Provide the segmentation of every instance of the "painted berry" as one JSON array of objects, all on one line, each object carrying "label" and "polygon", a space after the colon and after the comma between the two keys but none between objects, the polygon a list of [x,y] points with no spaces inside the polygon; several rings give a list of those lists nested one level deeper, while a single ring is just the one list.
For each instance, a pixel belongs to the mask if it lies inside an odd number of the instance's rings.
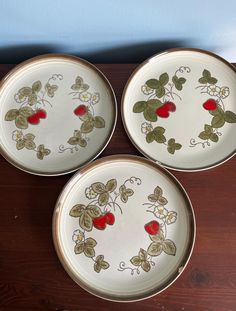
[{"label": "painted berry", "polygon": [[164,107],[167,109],[169,109],[167,110],[173,112],[176,111],[176,106],[173,102],[167,101],[169,102],[165,102]]},{"label": "painted berry", "polygon": [[104,230],[106,227],[106,217],[107,216],[103,215],[101,216],[100,216],[96,218],[93,219],[93,225],[96,229],[100,230]]},{"label": "painted berry", "polygon": [[115,221],[115,216],[110,212],[109,212],[105,214],[106,219],[106,223],[109,225],[113,225]]},{"label": "painted berry", "polygon": [[39,111],[38,109],[36,113],[37,115],[40,119],[45,119],[47,115],[45,110],[41,109],[39,109]]},{"label": "painted berry", "polygon": [[208,99],[203,105],[203,107],[207,110],[213,110],[217,109],[217,102],[213,99]]},{"label": "painted berry", "polygon": [[155,114],[162,118],[168,118],[169,116],[169,112],[174,112],[176,109],[176,105],[172,102],[165,102],[161,107],[157,108],[155,112],[157,113]]},{"label": "painted berry", "polygon": [[158,222],[154,220],[155,221],[152,221],[146,224],[144,227],[147,233],[151,235],[156,235],[158,233],[159,229],[160,226]]},{"label": "painted berry", "polygon": [[74,111],[75,115],[80,116],[82,116],[87,113],[87,106],[83,105],[79,105]]},{"label": "painted berry", "polygon": [[27,118],[27,121],[31,124],[35,125],[39,124],[40,120],[39,115],[38,117],[37,113],[35,113],[33,114]]}]

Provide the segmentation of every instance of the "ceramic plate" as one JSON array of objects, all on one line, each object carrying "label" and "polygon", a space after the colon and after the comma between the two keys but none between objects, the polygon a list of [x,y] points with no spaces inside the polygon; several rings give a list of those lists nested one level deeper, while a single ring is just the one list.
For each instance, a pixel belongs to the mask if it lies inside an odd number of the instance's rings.
[{"label": "ceramic plate", "polygon": [[111,137],[115,126],[117,113],[115,95],[108,81],[96,67],[77,57],[53,54],[34,58],[23,63],[12,70],[3,80],[0,86],[0,115],[1,119],[0,126],[0,147],[2,155],[10,162],[19,168],[31,173],[42,175],[55,175],[64,174],[75,170],[92,160],[104,149]]},{"label": "ceramic plate", "polygon": [[132,301],[144,299],[160,292],[167,287],[180,275],[187,263],[192,251],[195,235],[195,223],[193,210],[189,198],[181,185],[170,173],[150,160],[133,156],[110,156],[96,161],[82,169],[71,179],[62,192],[55,207],[53,226],[54,243],[59,257],[64,267],[72,278],[82,287],[93,294],[108,300],[121,301]]},{"label": "ceramic plate", "polygon": [[217,165],[225,161],[234,155],[236,147],[235,132],[236,114],[236,72],[234,67],[223,59],[211,53],[205,51],[192,49],[176,49],[159,54],[146,61],[137,68],[130,78],[123,93],[122,107],[123,123],[130,138],[135,145],[145,156],[156,161],[169,168],[190,171],[206,169]]}]

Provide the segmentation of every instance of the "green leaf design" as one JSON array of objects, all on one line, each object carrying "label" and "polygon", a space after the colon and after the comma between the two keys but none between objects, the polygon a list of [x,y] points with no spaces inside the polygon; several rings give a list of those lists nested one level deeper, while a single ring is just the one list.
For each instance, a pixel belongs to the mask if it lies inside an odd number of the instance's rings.
[{"label": "green leaf design", "polygon": [[39,92],[40,91],[42,87],[42,83],[39,81],[37,81],[33,83],[32,87],[32,91],[35,92]]},{"label": "green leaf design", "polygon": [[97,128],[104,128],[105,126],[105,120],[100,116],[96,116],[94,119],[94,127]]},{"label": "green leaf design", "polygon": [[207,84],[208,83],[208,79],[206,77],[202,77],[197,81],[202,84]]},{"label": "green leaf design", "polygon": [[79,254],[83,253],[84,249],[84,243],[79,243],[75,245],[74,250],[75,254]]},{"label": "green leaf design", "polygon": [[89,112],[88,112],[82,116],[79,117],[80,120],[85,121],[94,121],[92,114]]},{"label": "green leaf design", "polygon": [[85,209],[85,205],[81,204],[75,204],[77,205],[73,206],[69,213],[70,216],[75,217],[80,217],[83,213]]},{"label": "green leaf design", "polygon": [[25,140],[25,148],[29,150],[34,150],[36,148],[36,144],[33,142],[35,141],[33,141],[29,139],[30,140]]},{"label": "green leaf design", "polygon": [[166,254],[175,256],[176,252],[176,247],[174,242],[168,239],[164,241],[163,244],[163,250]]},{"label": "green leaf design", "polygon": [[155,139],[158,143],[162,143],[166,142],[166,139],[164,135],[163,135],[165,131],[166,130],[162,127],[155,127],[153,131],[155,135]]},{"label": "green leaf design", "polygon": [[139,254],[138,254],[140,259],[143,261],[145,261],[147,258],[147,253],[144,249],[140,248]]},{"label": "green leaf design", "polygon": [[134,266],[140,266],[141,264],[141,258],[140,260],[139,256],[135,256],[131,258],[130,261]]},{"label": "green leaf design", "polygon": [[169,81],[169,77],[168,73],[164,73],[160,75],[159,80],[162,85],[166,85]]},{"label": "green leaf design", "polygon": [[101,270],[102,269],[108,269],[110,265],[109,264],[108,262],[104,261],[104,256],[102,255],[98,255],[100,256],[97,256],[95,261],[94,268],[95,272],[99,273]]},{"label": "green leaf design", "polygon": [[87,212],[88,211],[83,211],[82,215],[81,215],[79,220],[79,224],[81,228],[87,231],[91,231],[93,226],[92,222],[92,218],[91,217]]},{"label": "green leaf design", "polygon": [[200,139],[205,140],[209,139],[211,134],[210,133],[206,133],[204,130],[203,132],[201,132],[198,136]]},{"label": "green leaf design", "polygon": [[80,129],[82,133],[88,133],[92,131],[94,127],[94,122],[88,121],[84,121],[86,122],[83,122]]},{"label": "green leaf design", "polygon": [[28,98],[28,104],[31,106],[37,103],[37,95],[34,93],[32,93]]},{"label": "green leaf design", "polygon": [[32,89],[29,87],[24,87],[20,89],[18,93],[23,96],[27,97],[31,95],[32,93]]},{"label": "green leaf design", "polygon": [[212,132],[212,127],[210,125],[206,124],[205,123],[204,128],[205,132],[209,134],[213,133]]},{"label": "green leaf design", "polygon": [[94,271],[98,273],[100,273],[102,267],[101,266],[101,265],[95,262],[94,265]]},{"label": "green leaf design", "polygon": [[154,110],[155,110],[161,106],[162,106],[162,102],[160,100],[156,99],[151,99],[147,101],[146,104],[148,107]]},{"label": "green leaf design", "polygon": [[175,83],[175,88],[179,91],[181,91],[183,87],[181,83],[179,81]]},{"label": "green leaf design", "polygon": [[26,133],[28,134],[24,135],[24,139],[27,140],[34,140],[35,136],[35,135],[31,133]]},{"label": "green leaf design", "polygon": [[19,115],[19,111],[16,109],[12,109],[8,111],[5,116],[5,120],[7,121],[11,121],[15,120],[18,115]]},{"label": "green leaf design", "polygon": [[213,128],[221,128],[225,123],[224,115],[223,117],[221,114],[218,114],[216,115],[212,118],[211,124]]},{"label": "green leaf design", "polygon": [[98,198],[98,204],[101,206],[103,206],[107,204],[109,199],[109,193],[107,192],[103,192],[105,193],[101,193]]},{"label": "green leaf design", "polygon": [[167,150],[170,154],[174,154],[176,150],[178,150],[182,148],[182,145],[178,143],[176,143],[174,138],[171,138],[170,140],[169,138]]},{"label": "green leaf design", "polygon": [[229,123],[236,123],[236,114],[231,111],[226,111],[224,114],[224,120]]},{"label": "green leaf design", "polygon": [[[162,195],[163,193],[162,189],[158,186],[154,189],[154,194],[158,196],[158,197]],[[170,138],[169,143],[171,140]]]},{"label": "green leaf design", "polygon": [[15,124],[17,128],[23,129],[27,129],[28,127],[28,123],[27,119],[23,116],[22,115],[18,115],[15,119]]},{"label": "green leaf design", "polygon": [[77,145],[78,144],[80,139],[78,137],[74,137],[74,135],[72,138],[71,136],[67,142],[68,144],[73,145]]},{"label": "green leaf design", "polygon": [[181,77],[178,79],[179,83],[184,84],[186,81],[186,79],[182,77]]},{"label": "green leaf design", "polygon": [[34,112],[34,110],[30,107],[26,106],[24,107],[23,107],[19,109],[19,113],[23,116],[27,118],[27,117],[31,116]]},{"label": "green leaf design", "polygon": [[92,247],[92,248],[96,246],[97,244],[96,240],[94,240],[94,239],[90,237],[86,239],[85,242],[85,246],[88,247]]},{"label": "green leaf design", "polygon": [[210,76],[211,78],[211,74],[209,70],[205,69],[204,69],[202,73],[203,77],[207,78],[207,80]]},{"label": "green leaf design", "polygon": [[100,208],[95,205],[88,205],[86,209],[88,214],[93,218],[99,217],[101,215],[101,211]]},{"label": "green leaf design", "polygon": [[85,245],[84,250],[84,252],[85,256],[91,258],[95,256],[95,252],[93,247],[89,247]]},{"label": "green leaf design", "polygon": [[162,248],[162,243],[160,242],[152,242],[149,246],[147,250],[147,253],[151,256],[159,256],[161,254],[163,249]]},{"label": "green leaf design", "polygon": [[150,88],[152,89],[156,89],[160,86],[160,82],[156,79],[148,79],[150,80],[146,81],[146,85]]},{"label": "green leaf design", "polygon": [[211,84],[216,84],[218,80],[216,78],[212,77],[208,78],[208,83]]},{"label": "green leaf design", "polygon": [[96,193],[100,194],[106,191],[105,186],[103,183],[99,182],[96,182],[91,185],[93,191]]},{"label": "green leaf design", "polygon": [[106,189],[107,190],[105,191],[112,192],[116,189],[117,185],[117,183],[116,179],[112,179],[108,181],[105,187]]},{"label": "green leaf design", "polygon": [[155,242],[159,242],[157,243],[164,241],[164,235],[162,231],[159,232],[159,233],[155,235],[151,235],[149,236],[152,241]]},{"label": "green leaf design", "polygon": [[150,271],[151,267],[149,262],[147,261],[143,261],[141,264],[142,269],[146,272]]},{"label": "green leaf design", "polygon": [[110,266],[108,262],[104,261],[102,261],[101,264],[102,269],[108,269],[109,267]]},{"label": "green leaf design", "polygon": [[78,145],[82,147],[86,147],[87,145],[87,141],[84,139],[79,139],[78,144]]},{"label": "green leaf design", "polygon": [[152,131],[150,132],[146,135],[146,139],[147,143],[152,143],[155,139],[155,133]]},{"label": "green leaf design", "polygon": [[21,139],[22,140],[18,140],[16,144],[17,151],[18,150],[20,150],[24,148],[25,146],[25,141]]},{"label": "green leaf design", "polygon": [[159,197],[155,194],[151,194],[148,196],[148,200],[151,202],[157,202],[158,198]]},{"label": "green leaf design", "polygon": [[218,115],[222,115],[224,118],[224,112],[222,108],[218,105],[218,108],[214,110],[209,110],[209,113],[214,116]]},{"label": "green leaf design", "polygon": [[161,85],[157,87],[156,90],[156,96],[159,98],[163,97],[165,94],[165,88]]},{"label": "green leaf design", "polygon": [[210,138],[210,140],[214,142],[218,142],[219,138],[217,134],[216,133],[212,133],[209,138]]},{"label": "green leaf design", "polygon": [[144,118],[148,121],[153,122],[157,121],[157,115],[156,115],[154,110],[150,107],[147,107],[144,111],[143,116],[144,114]]},{"label": "green leaf design", "polygon": [[139,101],[135,103],[133,107],[133,112],[135,113],[139,113],[143,112],[146,107],[146,102],[144,101]]}]

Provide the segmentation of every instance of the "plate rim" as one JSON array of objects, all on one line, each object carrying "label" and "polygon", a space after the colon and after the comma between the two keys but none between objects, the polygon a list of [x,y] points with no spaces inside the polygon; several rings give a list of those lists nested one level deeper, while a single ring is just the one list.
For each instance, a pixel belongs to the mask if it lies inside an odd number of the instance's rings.
[{"label": "plate rim", "polygon": [[45,54],[33,57],[22,62],[13,67],[0,81],[0,92],[1,92],[8,80],[13,76],[20,70],[27,66],[42,61],[40,60],[54,59],[64,59],[69,61],[73,61],[86,66],[93,71],[98,74],[105,84],[108,91],[111,97],[112,104],[113,108],[113,123],[110,131],[109,132],[108,138],[98,151],[93,157],[86,161],[82,164],[74,168],[61,171],[54,172],[50,172],[46,171],[30,169],[25,166],[18,163],[14,160],[4,148],[2,143],[0,140],[0,154],[4,157],[6,161],[13,165],[15,167],[27,173],[39,176],[49,176],[47,177],[55,176],[59,176],[71,173],[76,171],[95,160],[105,149],[113,136],[117,123],[118,113],[118,109],[116,95],[114,90],[110,82],[103,72],[99,69],[93,64],[84,59],[74,55],[69,54],[53,53]]},{"label": "plate rim", "polygon": [[[135,302],[150,298],[162,292],[175,282],[184,271],[192,255],[196,239],[196,218],[191,200],[184,187],[176,177],[164,167],[149,159],[135,155],[123,154],[112,155],[100,158],[88,164],[79,171],[73,175],[63,188],[56,202],[54,209],[52,220],[52,234],[54,247],[60,262],[64,269],[74,282],[75,282],[82,288],[95,296],[109,301],[118,302]],[[67,256],[63,250],[60,240],[60,236],[59,223],[64,203],[70,189],[84,174],[105,163],[110,163],[114,161],[121,161],[124,160],[146,165],[165,175],[177,187],[184,197],[189,215],[190,223],[190,230],[188,244],[184,256],[179,264],[179,268],[173,274],[165,283],[160,286],[153,288],[147,292],[140,294],[122,296],[110,294],[105,294],[82,280],[67,260]]]},{"label": "plate rim", "polygon": [[196,52],[208,55],[222,62],[226,65],[236,73],[236,68],[230,63],[226,60],[220,56],[214,53],[207,50],[195,48],[182,48],[171,48],[155,54],[145,60],[135,68],[129,77],[124,87],[121,99],[121,117],[124,129],[128,137],[136,149],[143,155],[147,158],[169,169],[177,171],[186,172],[195,172],[204,171],[218,166],[226,162],[232,158],[236,153],[236,149],[231,153],[223,159],[213,163],[213,164],[201,167],[193,168],[189,168],[177,167],[170,165],[164,163],[150,156],[145,152],[142,149],[134,140],[129,132],[128,128],[125,121],[124,110],[125,97],[127,92],[128,87],[137,72],[144,66],[150,62],[156,57],[160,57],[166,54],[173,53],[171,52],[185,51]]}]

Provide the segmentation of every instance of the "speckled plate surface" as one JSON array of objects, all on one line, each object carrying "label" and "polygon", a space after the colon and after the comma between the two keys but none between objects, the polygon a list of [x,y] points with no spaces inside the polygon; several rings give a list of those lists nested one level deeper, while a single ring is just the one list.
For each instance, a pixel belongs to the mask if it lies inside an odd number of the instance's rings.
[{"label": "speckled plate surface", "polygon": [[64,188],[56,204],[53,220],[53,235],[55,247],[62,264],[71,277],[83,288],[93,294],[105,299],[124,302],[141,300],[161,292],[177,279],[185,267],[189,259],[193,248],[195,236],[195,219],[191,203],[185,191],[178,181],[167,171],[155,163],[144,158],[133,156],[121,155],[107,157],[97,160],[83,168],[76,174],[72,178]]},{"label": "speckled plate surface", "polygon": [[2,81],[0,87],[0,151],[7,160],[17,167],[30,173],[41,175],[60,175],[76,170],[99,155],[108,143],[114,131],[117,115],[116,99],[110,84],[103,74],[94,66],[86,61],[76,57],[63,55],[52,54],[33,58],[15,67]]},{"label": "speckled plate surface", "polygon": [[140,65],[131,76],[124,90],[122,102],[122,115],[125,128],[131,140],[138,149],[147,157],[158,162],[168,168],[186,171],[194,171],[207,169],[223,163],[235,154],[236,146],[235,134],[236,112],[236,75],[235,68],[223,59],[209,52],[195,49],[174,49],[155,55]]}]

